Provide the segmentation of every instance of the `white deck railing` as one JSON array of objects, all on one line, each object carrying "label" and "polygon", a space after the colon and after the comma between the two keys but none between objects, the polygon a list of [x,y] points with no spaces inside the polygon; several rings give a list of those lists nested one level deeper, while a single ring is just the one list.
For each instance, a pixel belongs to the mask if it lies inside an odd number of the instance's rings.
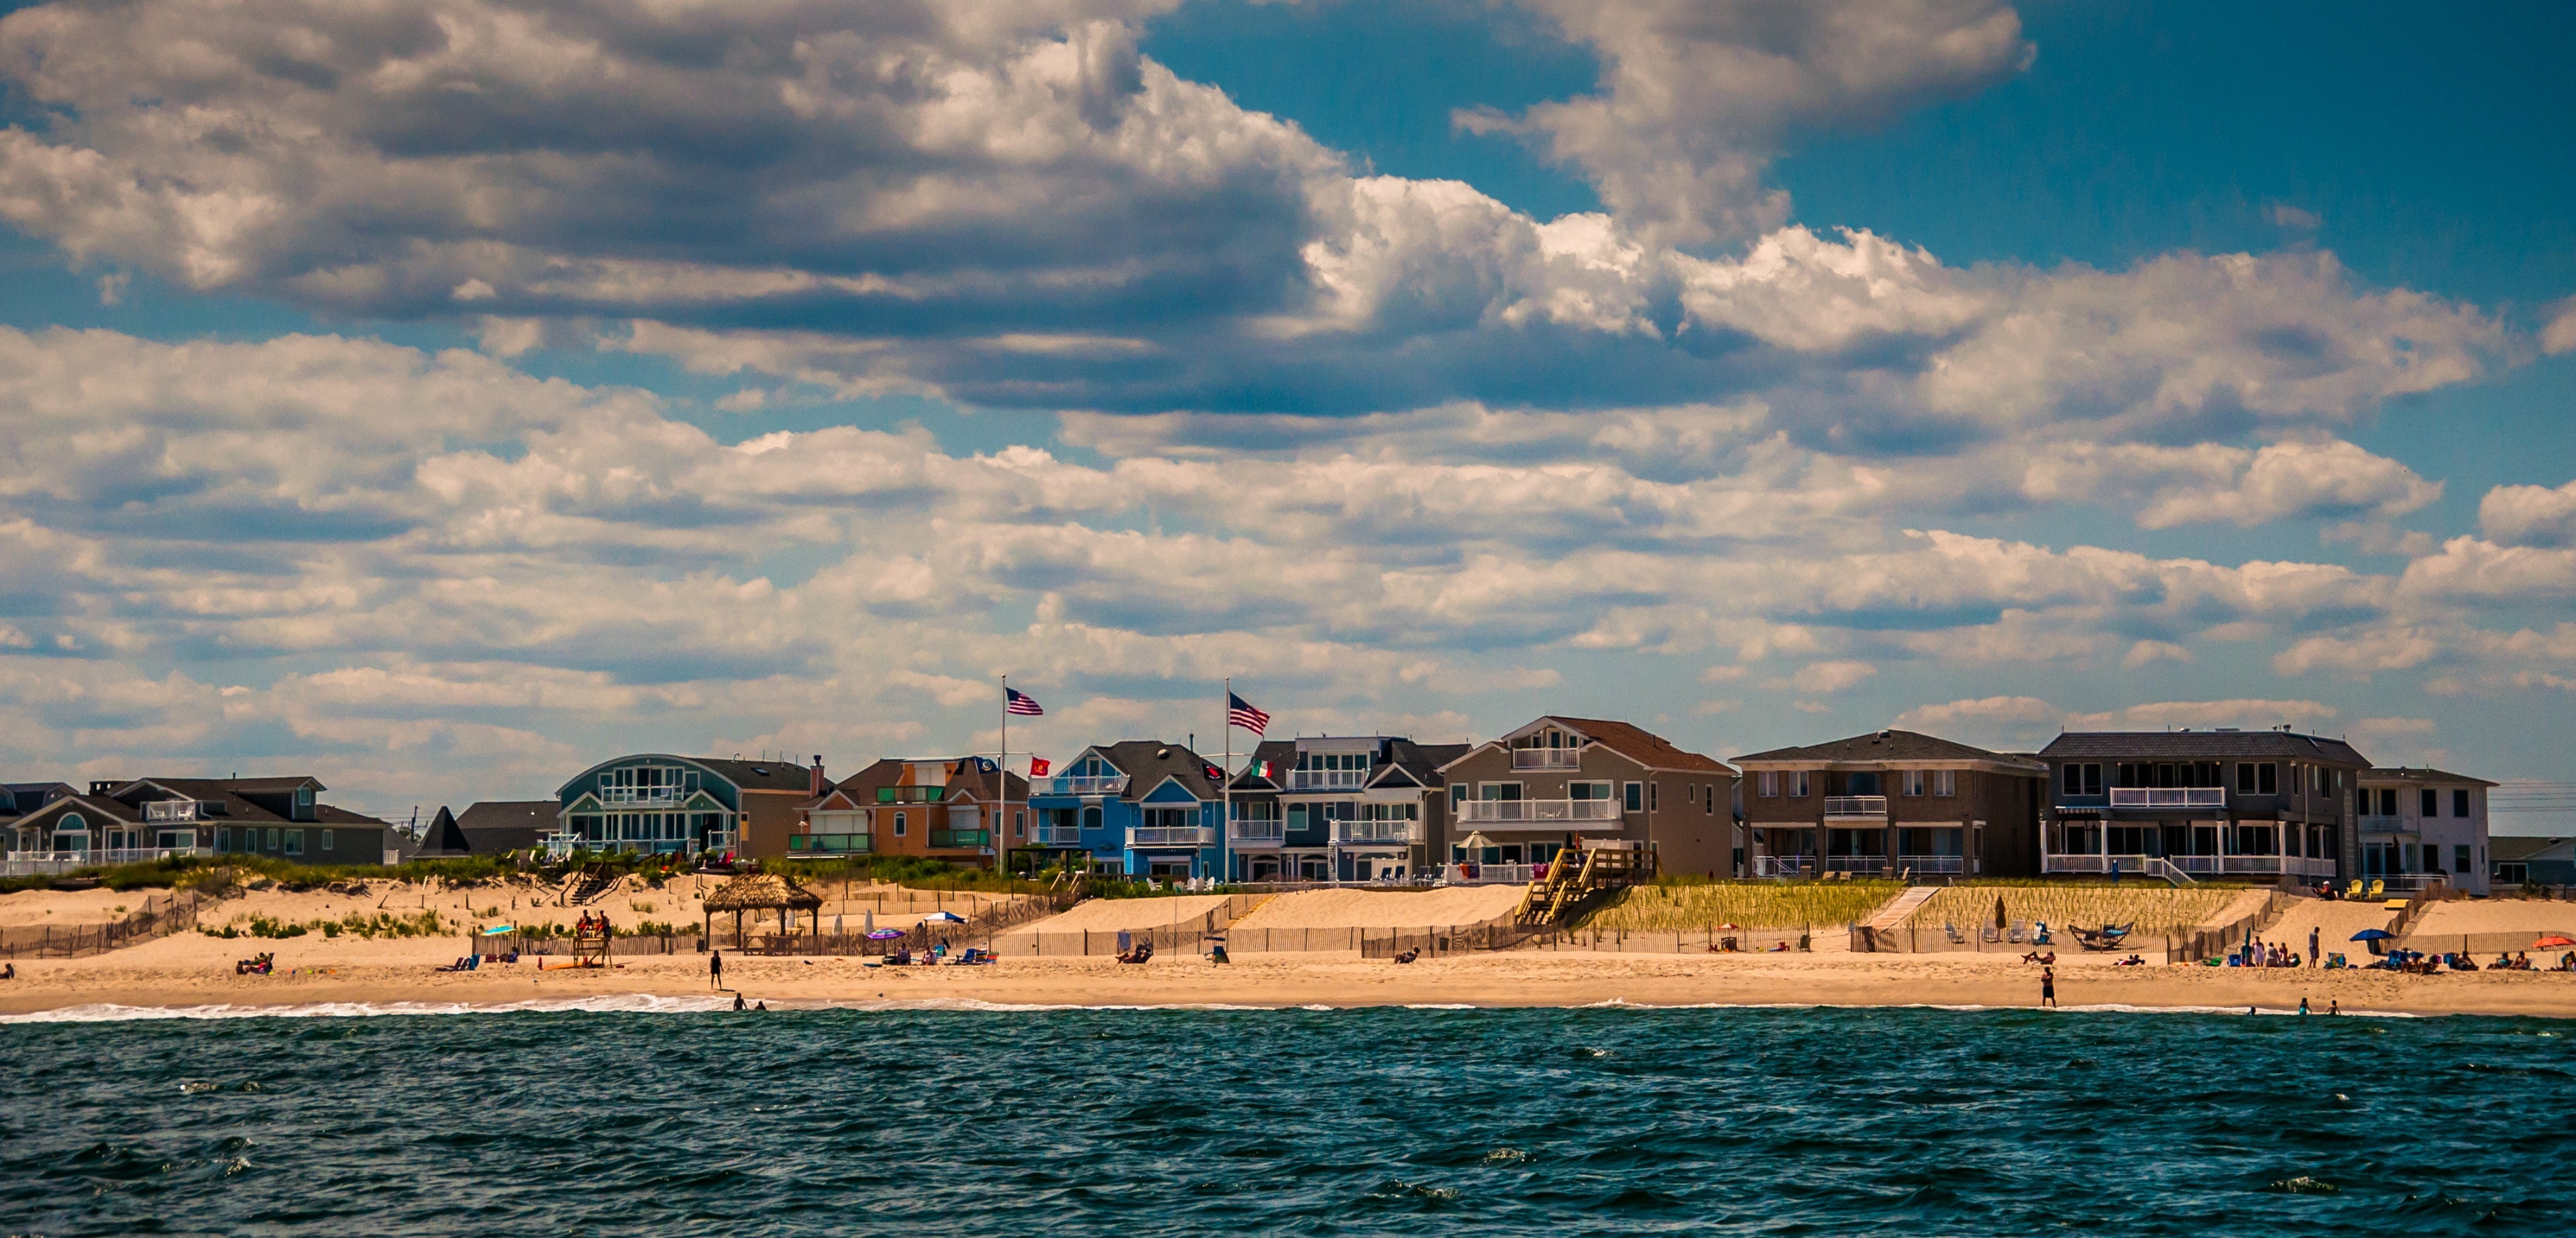
[{"label": "white deck railing", "polygon": [[1418,822],[1349,820],[1334,822],[1334,840],[1339,843],[1399,843],[1408,844],[1420,841],[1420,828]]},{"label": "white deck railing", "polygon": [[1820,862],[1823,872],[1869,875],[1886,872],[1890,865],[1889,859],[1884,856],[1838,856],[1830,855],[1822,858]]},{"label": "white deck railing", "polygon": [[1619,820],[1620,811],[1616,800],[1470,800],[1461,805],[1457,820],[1462,824],[1477,825],[1547,824],[1573,822],[1606,822]]},{"label": "white deck railing", "polygon": [[1954,855],[1924,856],[1900,856],[1894,862],[1899,869],[1910,869],[1915,875],[1938,874],[1960,874],[1965,872],[1965,857]]},{"label": "white deck railing", "polygon": [[1574,770],[1580,768],[1580,748],[1517,748],[1512,750],[1512,768],[1517,771]]},{"label": "white deck railing", "polygon": [[1293,792],[1336,790],[1356,790],[1363,786],[1367,777],[1366,770],[1303,770],[1293,769],[1288,772],[1286,789]]},{"label": "white deck railing", "polygon": [[1044,846],[1077,846],[1081,843],[1079,827],[1067,826],[1049,826],[1041,825],[1035,831],[1034,838],[1037,845]]},{"label": "white deck railing", "polygon": [[212,856],[212,848],[191,846],[170,848],[104,848],[67,852],[9,852],[0,858],[0,876],[60,875],[81,869],[149,862],[167,858]]},{"label": "white deck railing", "polygon": [[1816,856],[1775,856],[1756,856],[1753,861],[1753,875],[1758,878],[1790,878],[1813,875],[1816,871]]},{"label": "white deck railing", "polygon": [[1526,885],[1533,881],[1535,866],[1527,864],[1451,864],[1442,866],[1440,880],[1443,884],[1456,885],[1511,884]]},{"label": "white deck railing", "polygon": [[2222,808],[2226,805],[2226,792],[2221,788],[2111,788],[2109,794],[2109,806],[2115,809]]},{"label": "white deck railing", "polygon": [[1824,814],[1827,818],[1848,817],[1883,818],[1888,815],[1887,796],[1827,796],[1824,802]]},{"label": "white deck railing", "polygon": [[1170,846],[1208,846],[1216,843],[1216,830],[1212,827],[1167,827],[1131,827],[1128,831],[1128,846],[1133,847]]},{"label": "white deck railing", "polygon": [[1074,795],[1107,795],[1124,793],[1129,779],[1124,775],[1108,775],[1104,776],[1058,776],[1052,780],[1054,793]]},{"label": "white deck railing", "polygon": [[1284,845],[1284,822],[1276,819],[1236,820],[1230,834],[1233,845],[1240,848],[1274,848]]}]

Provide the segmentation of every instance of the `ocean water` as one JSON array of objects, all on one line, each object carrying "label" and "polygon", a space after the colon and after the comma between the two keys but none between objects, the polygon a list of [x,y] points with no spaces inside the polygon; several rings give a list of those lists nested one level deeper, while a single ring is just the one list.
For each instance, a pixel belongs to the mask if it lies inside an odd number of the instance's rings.
[{"label": "ocean water", "polygon": [[1821,1009],[1345,1010],[810,1010],[733,1014],[643,1002],[650,1009],[29,1022],[0,1024],[0,1234],[1041,1234],[1546,1232],[2337,1234],[2576,1231],[2576,1025],[2541,1020],[2246,1017],[2242,1014]]}]

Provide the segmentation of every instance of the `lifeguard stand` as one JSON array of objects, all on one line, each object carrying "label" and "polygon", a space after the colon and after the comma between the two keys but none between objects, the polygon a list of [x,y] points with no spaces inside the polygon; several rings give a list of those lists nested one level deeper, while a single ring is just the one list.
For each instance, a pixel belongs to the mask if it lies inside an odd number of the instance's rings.
[{"label": "lifeguard stand", "polygon": [[592,968],[607,967],[612,930],[605,916],[594,916],[588,926],[576,929],[574,944],[574,966]]}]

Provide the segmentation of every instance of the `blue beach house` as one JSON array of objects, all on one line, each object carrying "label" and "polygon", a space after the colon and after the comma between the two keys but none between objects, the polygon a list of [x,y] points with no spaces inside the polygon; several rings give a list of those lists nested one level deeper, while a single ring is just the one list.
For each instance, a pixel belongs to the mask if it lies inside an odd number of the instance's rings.
[{"label": "blue beach house", "polygon": [[1029,803],[1037,826],[1032,848],[1057,859],[1087,860],[1095,870],[1168,880],[1224,878],[1221,817],[1223,771],[1186,746],[1158,741],[1124,741],[1085,749],[1051,778],[1036,780]]}]

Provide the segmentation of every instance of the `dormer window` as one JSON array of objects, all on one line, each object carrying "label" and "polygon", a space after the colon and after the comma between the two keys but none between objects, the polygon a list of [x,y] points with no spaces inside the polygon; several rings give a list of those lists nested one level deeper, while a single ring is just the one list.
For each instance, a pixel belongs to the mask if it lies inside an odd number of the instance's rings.
[{"label": "dormer window", "polygon": [[314,789],[308,784],[297,788],[295,794],[295,818],[299,820],[313,820],[315,802]]}]

